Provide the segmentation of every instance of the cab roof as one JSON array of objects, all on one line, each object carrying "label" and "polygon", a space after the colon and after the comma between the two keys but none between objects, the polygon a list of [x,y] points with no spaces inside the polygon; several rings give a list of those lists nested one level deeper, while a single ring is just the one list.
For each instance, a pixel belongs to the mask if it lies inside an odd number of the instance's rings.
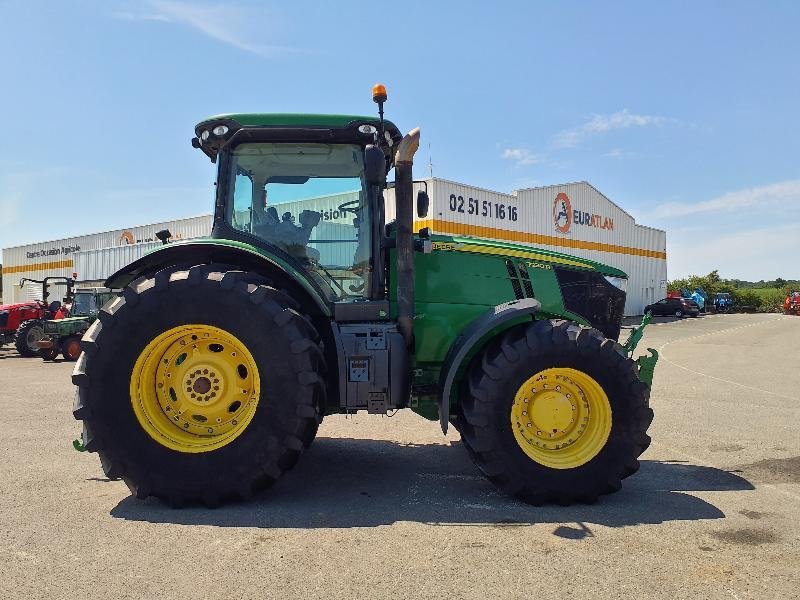
[{"label": "cab roof", "polygon": [[[209,117],[201,121],[195,128],[196,137],[192,141],[193,146],[202,150],[214,161],[221,147],[239,131],[252,141],[255,137],[278,136],[297,141],[306,139],[316,142],[342,142],[371,143],[373,139],[373,134],[359,131],[359,126],[368,125],[378,129],[381,121],[375,116],[318,114],[311,113],[226,113]],[[384,128],[389,146],[399,143],[402,138],[400,131],[391,121],[384,120]],[[227,126],[224,134],[217,136],[212,132],[216,126]]]},{"label": "cab roof", "polygon": [[[219,121],[233,121],[243,127],[312,127],[345,128],[354,123],[362,124],[367,123],[378,127],[379,119],[373,116],[323,114],[305,113],[229,113],[210,116],[199,123],[197,127]],[[384,120],[386,129],[396,128],[391,122]]]}]

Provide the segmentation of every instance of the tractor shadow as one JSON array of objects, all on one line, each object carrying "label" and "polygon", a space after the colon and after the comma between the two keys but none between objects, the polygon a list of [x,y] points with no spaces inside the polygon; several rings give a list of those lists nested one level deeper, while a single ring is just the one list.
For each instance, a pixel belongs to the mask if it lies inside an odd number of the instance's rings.
[{"label": "tractor shadow", "polygon": [[[287,474],[274,486],[251,501],[229,504],[217,509],[194,507],[175,510],[152,498],[142,502],[129,496],[111,510],[111,516],[125,520],[190,525],[197,524],[227,527],[289,528],[333,528],[372,527],[406,521],[430,524],[483,525],[505,527],[544,523],[559,524],[553,534],[566,538],[579,539],[592,535],[585,523],[619,527],[683,520],[719,519],[726,517],[723,512],[708,502],[681,492],[696,491],[738,491],[755,489],[751,483],[736,474],[714,468],[683,463],[644,460],[638,473],[626,480],[622,490],[591,505],[532,507],[509,497],[495,489],[473,466],[460,442],[449,444],[406,445],[390,441],[318,437],[296,468]],[[577,528],[560,525],[571,522],[579,524]]]}]

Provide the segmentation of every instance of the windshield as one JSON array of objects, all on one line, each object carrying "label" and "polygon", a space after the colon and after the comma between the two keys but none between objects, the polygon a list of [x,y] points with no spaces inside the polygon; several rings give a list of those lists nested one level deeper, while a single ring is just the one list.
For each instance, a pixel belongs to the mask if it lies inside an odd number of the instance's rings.
[{"label": "windshield", "polygon": [[365,199],[363,151],[359,145],[335,144],[252,143],[239,145],[232,152],[231,159],[226,219],[234,229],[253,235],[282,249],[296,259],[314,276],[326,281],[336,299],[358,298],[367,295],[370,260],[370,237],[368,206]]},{"label": "windshield", "polygon": [[98,308],[95,295],[91,293],[76,293],[73,300],[72,306],[70,310],[70,316],[88,316],[97,314]]}]

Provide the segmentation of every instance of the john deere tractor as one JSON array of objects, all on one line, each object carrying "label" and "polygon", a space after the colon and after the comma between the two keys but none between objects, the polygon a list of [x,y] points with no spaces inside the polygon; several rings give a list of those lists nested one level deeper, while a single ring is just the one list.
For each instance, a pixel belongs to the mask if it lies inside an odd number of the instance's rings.
[{"label": "john deere tractor", "polygon": [[[113,275],[105,284],[124,291],[105,305],[83,338],[73,377],[77,389],[73,415],[84,423],[80,448],[98,453],[107,477],[123,479],[137,498],[156,496],[175,506],[198,502],[213,506],[228,499],[247,498],[291,469],[313,440],[324,416],[362,411],[382,415],[406,408],[459,431],[468,454],[491,482],[530,504],[588,502],[620,488],[622,479],[638,470],[637,458],[649,446],[649,383],[653,364],[636,363],[617,341],[625,302],[625,273],[597,262],[524,246],[413,231],[412,161],[419,144],[419,128],[405,135],[383,117],[384,87],[372,88],[380,117],[307,114],[225,114],[198,123],[192,143],[218,166],[212,237],[167,244]],[[386,225],[384,191],[393,168],[396,219]],[[425,215],[427,201],[423,192],[416,199],[417,214]]]}]

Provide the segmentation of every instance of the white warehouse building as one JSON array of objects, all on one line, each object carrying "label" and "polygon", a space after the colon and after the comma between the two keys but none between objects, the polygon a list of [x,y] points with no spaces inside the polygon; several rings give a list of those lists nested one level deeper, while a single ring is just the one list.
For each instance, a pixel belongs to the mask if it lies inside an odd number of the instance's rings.
[{"label": "white warehouse building", "polygon": [[[588,183],[580,182],[519,190],[510,195],[435,178],[414,184],[419,189],[427,188],[430,204],[428,216],[415,219],[415,230],[427,227],[435,234],[485,238],[528,245],[578,256],[610,265],[626,272],[629,276],[625,315],[642,315],[644,306],[667,295],[666,232],[637,224],[631,216]],[[210,235],[212,224],[211,214],[195,217],[3,249],[3,303],[41,298],[41,286],[29,283],[19,287],[20,278],[40,280],[48,276],[72,276],[74,272],[80,285],[98,285],[112,273],[159,245],[155,233],[168,228],[176,241]],[[337,199],[329,196],[282,207],[298,214],[304,209],[321,210],[337,206]],[[386,220],[394,219],[393,189],[387,193]],[[344,225],[348,216],[326,213],[326,220]]]}]

